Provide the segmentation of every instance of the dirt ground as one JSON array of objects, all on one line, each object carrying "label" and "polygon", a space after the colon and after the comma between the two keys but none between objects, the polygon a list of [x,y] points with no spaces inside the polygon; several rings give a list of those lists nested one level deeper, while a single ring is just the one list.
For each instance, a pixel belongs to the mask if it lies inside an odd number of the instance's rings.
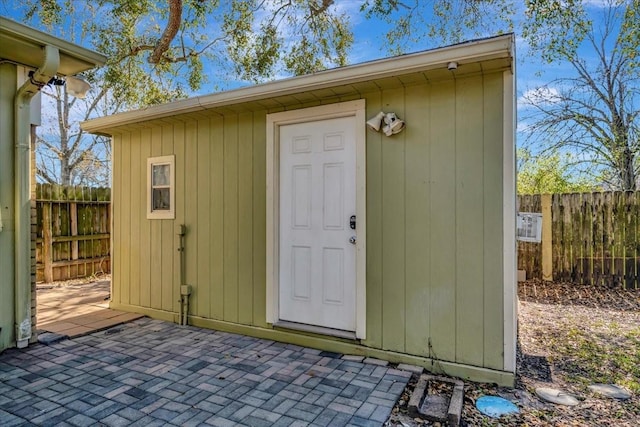
[{"label": "dirt ground", "polygon": [[[465,397],[461,425],[466,426],[640,426],[640,290],[628,290],[608,289],[564,283],[551,283],[532,280],[519,284],[517,369],[516,388],[510,389],[489,384],[465,383]],[[476,400],[483,395],[501,396],[515,403],[521,411],[517,415],[495,419],[482,415],[475,407]],[[439,425],[408,417],[406,405],[417,378],[415,374],[402,399],[395,407],[388,426],[406,426]],[[542,403],[535,394],[535,387],[551,387],[561,389],[576,396],[581,403],[572,407]],[[593,394],[587,387],[595,383],[615,383],[632,392],[632,399],[620,401]]]}]

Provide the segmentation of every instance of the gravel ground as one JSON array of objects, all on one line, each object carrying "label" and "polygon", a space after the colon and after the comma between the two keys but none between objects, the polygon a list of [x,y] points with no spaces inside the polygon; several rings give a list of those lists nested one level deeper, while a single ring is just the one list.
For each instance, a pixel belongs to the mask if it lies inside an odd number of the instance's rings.
[{"label": "gravel ground", "polygon": [[[563,283],[551,283],[532,280],[519,284],[517,370],[516,387],[511,389],[489,384],[465,382],[465,398],[461,426],[640,426],[640,290],[629,291]],[[494,419],[482,415],[475,407],[475,400],[484,395],[497,395],[509,399],[521,409],[519,415]],[[408,417],[406,404],[417,381],[415,374],[387,424],[391,426],[406,426],[439,425]],[[579,405],[571,407],[542,403],[534,393],[535,387],[551,387],[565,390],[580,399]],[[616,383],[631,391],[633,395],[628,401],[618,401],[593,394],[586,386],[597,382]]]}]

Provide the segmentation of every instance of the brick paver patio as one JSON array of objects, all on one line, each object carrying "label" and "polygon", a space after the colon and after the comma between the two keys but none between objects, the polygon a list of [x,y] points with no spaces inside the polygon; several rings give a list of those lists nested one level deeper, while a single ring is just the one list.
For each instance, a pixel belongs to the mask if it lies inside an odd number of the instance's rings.
[{"label": "brick paver patio", "polygon": [[22,425],[129,426],[175,425],[254,426],[382,426],[410,378],[411,372],[355,361],[338,354],[265,340],[143,318],[108,330],[49,345],[35,345],[23,350],[8,350],[0,355],[0,426]]}]

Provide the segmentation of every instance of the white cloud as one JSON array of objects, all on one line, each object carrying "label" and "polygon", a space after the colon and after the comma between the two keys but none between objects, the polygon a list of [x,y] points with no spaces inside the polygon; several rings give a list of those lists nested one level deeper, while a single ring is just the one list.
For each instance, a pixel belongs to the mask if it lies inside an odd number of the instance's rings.
[{"label": "white cloud", "polygon": [[531,124],[525,121],[519,120],[517,123],[516,132],[519,133],[530,133],[532,128]]},{"label": "white cloud", "polygon": [[559,102],[561,99],[560,93],[558,89],[551,87],[543,86],[533,89],[527,90],[518,100],[518,107],[523,108],[531,105],[544,104],[551,104]]},{"label": "white cloud", "polygon": [[612,0],[584,0],[584,2],[585,6],[589,6],[598,8],[602,8],[607,7],[612,4]]}]

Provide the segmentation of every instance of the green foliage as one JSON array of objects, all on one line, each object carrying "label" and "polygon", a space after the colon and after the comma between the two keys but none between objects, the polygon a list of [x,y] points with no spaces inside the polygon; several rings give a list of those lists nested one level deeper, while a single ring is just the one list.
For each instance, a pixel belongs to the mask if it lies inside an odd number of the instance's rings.
[{"label": "green foliage", "polygon": [[359,9],[367,19],[376,18],[391,24],[391,29],[384,35],[389,51],[395,54],[405,53],[410,47],[418,45],[427,48],[432,48],[439,45],[457,43],[470,38],[493,35],[513,31],[516,2],[509,0],[443,0],[428,2],[417,0],[400,1],[396,0],[365,0]]},{"label": "green foliage", "polygon": [[526,17],[523,27],[523,35],[527,40],[532,50],[540,52],[543,58],[549,62],[568,56],[574,56],[577,48],[584,38],[588,27],[590,23],[585,12],[584,0],[527,0],[525,13]]},{"label": "green foliage", "polygon": [[[106,54],[109,59],[102,69],[88,73],[91,81],[102,86],[105,99],[114,104],[113,111],[163,103],[187,96],[213,80],[216,89],[224,86],[224,81],[261,82],[282,74],[300,75],[347,64],[349,52],[354,42],[347,2],[330,0],[25,0],[0,0],[23,14],[25,22]],[[534,106],[542,113],[536,129],[554,150],[591,151],[589,159],[608,170],[612,188],[635,189],[636,174],[640,168],[635,158],[640,149],[638,138],[638,53],[640,49],[640,0],[606,0],[618,20],[616,39],[609,57],[610,43],[597,38],[589,14],[595,9],[591,0],[438,0],[430,2],[418,0],[363,0],[359,12],[367,19],[387,22],[389,30],[381,34],[384,51],[396,54],[514,30],[526,40],[528,52],[550,62],[562,62],[574,66],[579,77],[562,82],[570,93],[563,98],[565,102],[548,106],[541,102]],[[538,191],[542,188],[580,188],[593,182],[571,181],[562,173],[550,177],[532,175],[529,183],[521,183],[521,191]],[[576,54],[585,44],[600,61],[588,61]],[[538,165],[564,170],[563,159],[551,156],[556,165]]]},{"label": "green foliage", "polygon": [[[595,334],[573,327],[567,332],[567,341],[552,343],[556,350],[566,359],[558,362],[565,365],[565,370],[571,373],[567,379],[572,382],[586,386],[595,383],[610,383],[619,384],[627,388],[634,393],[640,393],[640,327],[626,332],[620,331],[616,324],[610,324],[608,334]],[[611,339],[614,335],[617,339]]]},{"label": "green foliage", "polygon": [[[569,76],[556,79],[543,87],[525,94],[520,116],[527,124],[528,140],[546,150],[570,151],[582,156],[582,161],[603,171],[601,178],[609,189],[635,191],[640,173],[640,112],[637,107],[640,102],[640,70],[637,59],[637,53],[640,46],[638,11],[640,0],[608,0],[599,8],[588,13],[585,1],[532,0],[527,4],[529,16],[523,33],[531,43],[531,48],[549,62],[562,63],[571,71]],[[588,18],[596,13],[599,17],[597,26]]]},{"label": "green foliage", "polygon": [[[591,2],[584,0],[527,0],[522,31],[522,35],[527,41],[533,52],[538,53],[548,62],[561,61],[576,57],[578,48],[592,30],[593,24],[587,10]],[[604,11],[611,10],[622,10],[623,17],[620,21],[620,37],[625,55],[634,58],[637,54],[640,44],[640,37],[638,33],[640,25],[640,0],[606,0],[600,6]]]},{"label": "green foliage", "polygon": [[582,174],[578,174],[572,169],[572,156],[568,154],[562,155],[556,151],[535,157],[528,151],[521,148],[518,152],[518,163],[517,190],[519,194],[530,194],[588,192],[601,190],[601,185],[595,178]]},{"label": "green foliage", "polygon": [[[22,12],[26,22],[37,27],[43,26],[55,35],[70,36],[68,17],[80,24],[73,28],[73,42],[89,46],[109,57],[106,66],[96,75],[126,109],[167,102],[200,89],[212,74],[222,80],[238,78],[255,82],[271,78],[280,73],[304,74],[335,66],[346,65],[348,52],[353,42],[350,17],[330,0],[234,0],[230,1],[174,0],[157,1],[143,0],[26,0],[12,6]],[[204,70],[206,62],[216,64],[215,70]]]}]

